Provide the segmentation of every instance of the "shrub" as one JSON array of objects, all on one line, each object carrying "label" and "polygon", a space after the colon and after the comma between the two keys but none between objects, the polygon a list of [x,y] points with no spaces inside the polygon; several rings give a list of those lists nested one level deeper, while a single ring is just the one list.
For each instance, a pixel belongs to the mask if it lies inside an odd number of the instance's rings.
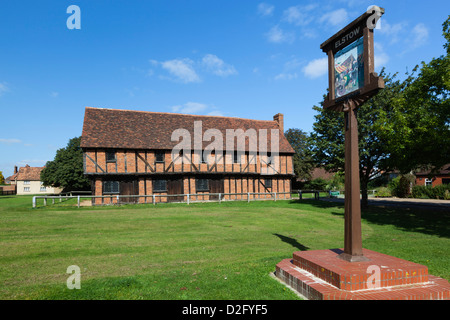
[{"label": "shrub", "polygon": [[435,187],[427,186],[417,186],[419,185],[414,186],[412,191],[412,195],[414,198],[431,199],[439,199],[450,200],[450,185],[446,184],[448,185],[440,185]]},{"label": "shrub", "polygon": [[380,188],[376,191],[376,192],[375,196],[378,197],[391,197],[392,195],[390,189],[386,187],[382,187]]},{"label": "shrub", "polygon": [[328,182],[322,178],[318,178],[311,181],[307,182],[304,186],[305,189],[312,190],[321,190],[319,191],[326,190],[326,189]]},{"label": "shrub", "polygon": [[405,198],[409,196],[410,194],[410,184],[411,182],[409,177],[405,176],[398,176],[389,182],[388,186],[390,190],[392,195],[401,198]]}]

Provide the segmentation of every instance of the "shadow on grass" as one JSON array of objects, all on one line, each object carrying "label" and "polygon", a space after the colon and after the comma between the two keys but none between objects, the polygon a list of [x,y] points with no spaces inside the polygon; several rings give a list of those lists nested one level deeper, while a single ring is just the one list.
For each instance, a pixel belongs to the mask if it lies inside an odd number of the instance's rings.
[{"label": "shadow on grass", "polygon": [[[450,212],[439,210],[433,210],[415,207],[384,207],[371,205],[367,208],[363,208],[361,213],[362,219],[370,223],[381,225],[392,225],[403,231],[412,232],[418,232],[430,235],[435,235],[442,237],[450,238]],[[315,200],[303,201],[303,202],[318,208],[330,208],[334,207],[343,209],[344,203]],[[344,211],[340,212],[332,212],[333,215],[340,216],[344,216]]]},{"label": "shadow on grass", "polygon": [[305,246],[300,243],[295,239],[285,236],[276,233],[272,234],[276,236],[279,238],[284,242],[289,244],[298,249],[301,251],[306,251],[310,249],[310,248]]}]

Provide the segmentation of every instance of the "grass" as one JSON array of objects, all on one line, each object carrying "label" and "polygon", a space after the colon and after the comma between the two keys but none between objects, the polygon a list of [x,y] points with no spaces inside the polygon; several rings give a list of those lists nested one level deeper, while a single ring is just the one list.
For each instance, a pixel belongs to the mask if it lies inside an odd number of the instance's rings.
[{"label": "grass", "polygon": [[[0,202],[0,299],[207,299],[268,300],[299,299],[291,291],[269,276],[279,261],[292,256],[293,251],[339,248],[343,247],[344,210],[342,205],[311,200],[297,201],[225,202],[221,203],[169,204],[110,207],[83,207],[78,209],[69,201],[31,210],[31,196],[2,196]],[[372,208],[362,212],[363,247],[429,266],[429,273],[450,280],[450,248],[449,213],[443,212]],[[69,290],[66,285],[67,269],[72,264],[81,268],[81,290]]]}]

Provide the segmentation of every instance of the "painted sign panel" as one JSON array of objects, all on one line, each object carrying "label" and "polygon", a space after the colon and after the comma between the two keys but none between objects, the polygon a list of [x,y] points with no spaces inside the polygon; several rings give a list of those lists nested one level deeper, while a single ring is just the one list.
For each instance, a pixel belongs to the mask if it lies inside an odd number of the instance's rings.
[{"label": "painted sign panel", "polygon": [[363,38],[359,39],[335,54],[335,95],[336,99],[358,90],[364,87],[364,79]]}]

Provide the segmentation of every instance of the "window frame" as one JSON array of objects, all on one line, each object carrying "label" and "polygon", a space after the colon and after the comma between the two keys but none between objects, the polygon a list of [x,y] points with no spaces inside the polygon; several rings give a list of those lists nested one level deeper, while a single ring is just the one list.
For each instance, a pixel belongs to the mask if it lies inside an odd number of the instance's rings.
[{"label": "window frame", "polygon": [[272,179],[268,178],[264,178],[264,186],[268,189],[270,188],[271,190],[273,186],[273,182]]},{"label": "window frame", "polygon": [[432,187],[433,179],[425,178],[425,186],[427,186]]},{"label": "window frame", "polygon": [[30,192],[31,191],[30,187],[24,187],[23,193],[24,192]]},{"label": "window frame", "polygon": [[[210,190],[210,186],[209,179],[205,178],[196,178],[195,182],[196,192],[209,192]],[[201,181],[205,181],[206,183],[206,187],[201,183],[199,182]]]},{"label": "window frame", "polygon": [[[155,163],[164,163],[165,161],[165,152],[163,151],[155,151]],[[161,156],[162,158],[162,160],[158,160],[158,156]]]},{"label": "window frame", "polygon": [[244,153],[239,153],[238,151],[234,151],[233,158],[233,164],[241,164],[241,158]]},{"label": "window frame", "polygon": [[[103,194],[120,194],[120,183],[119,181],[111,180],[106,180],[108,181],[103,181]],[[115,192],[112,187],[107,188],[107,185],[111,183],[117,183],[117,192],[116,190]],[[112,189],[113,191],[111,191]],[[108,189],[110,190],[107,190]]]},{"label": "window frame", "polygon": [[[168,191],[167,188],[167,179],[154,179],[152,182],[153,193],[164,193]],[[158,182],[164,182],[164,189],[157,189],[156,186]]]},{"label": "window frame", "polygon": [[[117,155],[116,150],[110,149],[112,150],[106,150],[105,153],[105,158],[107,163],[115,163],[117,160]],[[112,155],[110,154],[114,154],[114,159],[109,159],[108,155]]]}]

